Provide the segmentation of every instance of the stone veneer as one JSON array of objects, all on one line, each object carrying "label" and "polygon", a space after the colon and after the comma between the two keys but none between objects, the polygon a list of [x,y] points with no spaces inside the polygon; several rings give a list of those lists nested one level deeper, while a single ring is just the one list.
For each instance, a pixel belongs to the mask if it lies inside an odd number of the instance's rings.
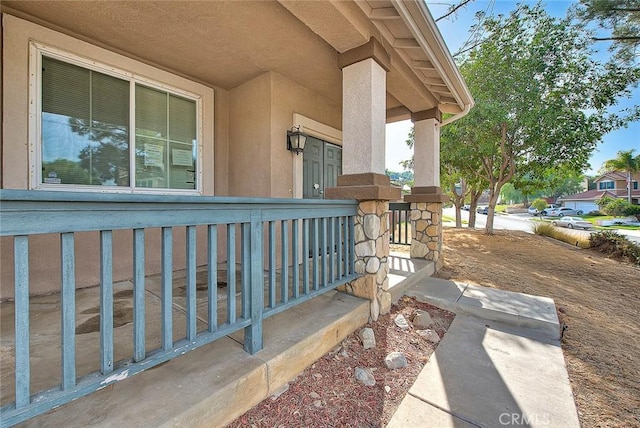
[{"label": "stone veneer", "polygon": [[350,294],[369,299],[371,303],[371,320],[376,321],[379,315],[389,313],[391,305],[391,295],[389,291],[389,282],[388,277],[389,267],[388,263],[389,245],[388,214],[388,201],[378,200],[360,201],[358,208],[358,213],[355,220],[355,252],[356,256],[355,267],[356,273],[364,275],[340,288]]},{"label": "stone veneer", "polygon": [[411,258],[421,258],[435,262],[436,270],[441,269],[443,261],[441,256],[442,250],[442,203],[438,202],[415,202],[410,204],[411,216],[412,236],[410,254]]}]

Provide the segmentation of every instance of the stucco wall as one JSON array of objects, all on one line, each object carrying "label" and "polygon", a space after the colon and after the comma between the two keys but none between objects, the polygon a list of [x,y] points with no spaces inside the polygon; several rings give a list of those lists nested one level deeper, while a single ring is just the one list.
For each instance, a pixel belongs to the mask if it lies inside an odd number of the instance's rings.
[{"label": "stucco wall", "polygon": [[[201,162],[202,170],[202,193],[206,195],[228,195],[228,107],[229,99],[228,92],[219,88],[209,87],[98,47],[33,23],[5,14],[3,18],[3,56],[2,79],[3,88],[2,111],[2,168],[0,172],[2,179],[2,187],[8,189],[30,189],[30,163],[34,142],[29,140],[33,134],[29,127],[29,44],[31,40],[118,68],[133,72],[151,79],[196,93],[202,94],[203,113]],[[60,245],[58,235],[47,235],[30,237],[30,293],[41,294],[59,291]],[[82,233],[76,235],[76,283],[79,288],[98,284],[99,266],[99,237],[97,233]],[[114,236],[114,281],[131,278],[132,231],[115,231]],[[0,298],[13,297],[13,246],[11,238],[1,238],[0,243]],[[157,230],[149,229],[146,235],[146,274],[160,273],[160,235]],[[184,269],[184,229],[176,228],[174,232],[174,269]],[[206,264],[206,230],[198,228],[198,264]],[[220,239],[224,246],[224,233]],[[43,216],[43,222],[48,220]]]},{"label": "stucco wall", "polygon": [[286,131],[296,124],[292,123],[294,112],[337,129],[341,129],[341,106],[273,72],[267,72],[230,91],[229,114],[229,166],[229,194],[233,196],[252,196],[286,198],[294,198],[294,170],[297,161],[301,163],[302,155],[297,156],[286,149]]}]

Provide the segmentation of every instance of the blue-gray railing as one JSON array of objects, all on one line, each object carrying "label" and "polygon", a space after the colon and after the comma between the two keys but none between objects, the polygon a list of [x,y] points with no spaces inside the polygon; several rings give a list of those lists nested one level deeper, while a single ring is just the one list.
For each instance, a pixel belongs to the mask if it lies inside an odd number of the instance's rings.
[{"label": "blue-gray railing", "polygon": [[[262,348],[262,323],[264,319],[347,282],[355,278],[354,219],[357,209],[356,201],[341,201],[100,194],[0,190],[0,236],[13,236],[15,297],[15,401],[0,408],[1,426],[13,425],[171,359],[243,328],[246,352],[255,353]],[[31,235],[52,234],[60,235],[61,365],[60,384],[55,388],[33,393],[30,389],[31,374],[29,316],[30,305],[29,260],[29,242]],[[94,262],[100,266],[100,370],[82,377],[76,377],[75,233],[87,231],[100,231],[100,257]],[[129,359],[114,362],[113,230],[131,229],[133,237],[133,335],[132,354]],[[161,259],[161,348],[149,351],[145,347],[145,252],[158,251]],[[186,229],[186,337],[174,341],[172,308],[173,230],[179,227]],[[196,331],[196,283],[197,255],[196,226],[206,227],[208,324],[204,331]],[[219,325],[217,304],[218,248],[218,227],[226,232],[227,291],[226,321]],[[158,249],[145,249],[145,232],[146,228],[160,228],[162,246]],[[236,250],[240,254],[241,278],[235,278]],[[236,308],[236,294],[241,295],[240,314]]]},{"label": "blue-gray railing", "polygon": [[407,245],[411,243],[410,218],[410,203],[389,203],[390,240],[391,244],[402,244]]}]

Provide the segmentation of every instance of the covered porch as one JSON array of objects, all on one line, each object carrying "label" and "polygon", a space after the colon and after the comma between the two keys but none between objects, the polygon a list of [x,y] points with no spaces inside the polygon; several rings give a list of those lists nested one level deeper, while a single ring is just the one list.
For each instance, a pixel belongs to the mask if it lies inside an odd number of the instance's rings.
[{"label": "covered porch", "polygon": [[[384,123],[410,118],[416,123],[416,185],[410,198],[413,218],[431,231],[412,236],[412,256],[437,266],[440,255],[439,126],[466,113],[473,102],[423,2],[390,0],[354,2],[37,2],[5,1],[2,5],[3,66],[1,211],[2,263],[0,298],[14,320],[2,326],[3,362],[14,368],[2,371],[2,424],[15,424],[79,398],[90,399],[152,366],[174,367],[173,357],[237,339],[248,356],[258,353],[266,344],[263,324],[339,289],[364,300],[368,319],[388,311],[392,300],[393,260],[389,253],[388,202],[401,196],[384,174]],[[316,182],[304,154],[292,151],[286,136],[293,129],[330,147],[342,157],[319,165],[334,175]],[[53,348],[60,368],[56,374],[39,366],[40,357]],[[360,326],[360,299],[343,297],[355,304],[348,330]],[[303,200],[304,189],[317,187],[323,200]],[[351,331],[330,326],[333,343]],[[34,308],[51,310],[37,320]],[[85,93],[78,89],[81,78],[89,82]],[[115,91],[122,95],[117,103],[110,98]],[[54,323],[56,334],[45,334]]]}]

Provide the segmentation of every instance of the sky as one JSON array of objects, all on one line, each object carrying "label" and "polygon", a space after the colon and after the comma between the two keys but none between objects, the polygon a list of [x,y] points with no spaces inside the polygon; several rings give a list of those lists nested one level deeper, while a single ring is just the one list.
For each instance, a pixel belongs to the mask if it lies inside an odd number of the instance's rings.
[{"label": "sky", "polygon": [[[507,14],[514,9],[517,2],[508,0],[474,0],[454,15],[437,23],[440,31],[450,51],[454,54],[469,38],[469,29],[474,22],[475,12],[480,11],[485,11],[487,15]],[[619,150],[636,149],[636,154],[640,154],[640,122],[634,122],[626,128],[620,129],[605,135],[590,159],[591,168],[585,172],[589,175],[595,175],[605,161],[614,158]],[[409,120],[386,125],[386,168],[392,171],[403,171],[398,162],[411,158],[412,152],[405,143],[412,125]],[[546,0],[542,4],[550,15],[557,17],[564,17],[567,9],[573,2],[565,0]],[[434,19],[444,15],[452,4],[460,2],[457,0],[425,0]],[[630,99],[621,100],[620,107],[640,104],[640,89],[635,88]],[[524,1],[532,5],[536,3],[532,1]],[[608,53],[603,49],[603,55]]]}]

